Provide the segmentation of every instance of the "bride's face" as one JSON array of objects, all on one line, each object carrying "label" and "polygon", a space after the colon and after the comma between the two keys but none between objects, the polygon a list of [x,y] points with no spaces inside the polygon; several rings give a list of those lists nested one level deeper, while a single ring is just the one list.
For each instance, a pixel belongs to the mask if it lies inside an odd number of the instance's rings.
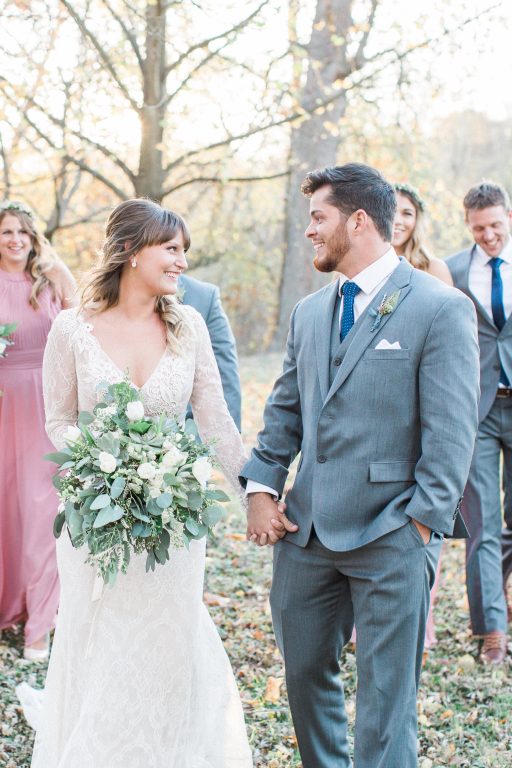
[{"label": "bride's face", "polygon": [[163,243],[145,247],[135,255],[136,268],[132,268],[132,259],[126,268],[133,272],[138,281],[142,281],[152,295],[157,296],[175,294],[177,290],[177,284],[179,276],[187,267],[183,234],[180,229],[172,239]]}]

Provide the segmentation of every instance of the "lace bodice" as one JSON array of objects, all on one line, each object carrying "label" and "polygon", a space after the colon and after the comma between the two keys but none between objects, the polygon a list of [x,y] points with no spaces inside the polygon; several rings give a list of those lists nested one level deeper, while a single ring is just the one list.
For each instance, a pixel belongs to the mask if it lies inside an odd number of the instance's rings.
[{"label": "lace bodice", "polygon": [[[244,462],[244,450],[239,433],[228,411],[223,395],[221,382],[207,328],[201,316],[191,306],[183,306],[192,332],[188,333],[181,355],[167,349],[149,378],[139,390],[147,414],[153,416],[165,413],[183,416],[189,401],[202,441],[214,441],[217,458],[227,478],[238,493],[242,493],[237,476]],[[78,413],[83,410],[91,411],[98,400],[98,385],[104,382],[113,383],[123,380],[125,373],[119,369],[103,350],[90,324],[86,322],[79,310],[74,308],[60,312],[52,326],[45,351],[43,367],[43,386],[46,415],[46,428],[51,441],[59,449],[64,443],[63,436],[68,425],[76,424]]]}]

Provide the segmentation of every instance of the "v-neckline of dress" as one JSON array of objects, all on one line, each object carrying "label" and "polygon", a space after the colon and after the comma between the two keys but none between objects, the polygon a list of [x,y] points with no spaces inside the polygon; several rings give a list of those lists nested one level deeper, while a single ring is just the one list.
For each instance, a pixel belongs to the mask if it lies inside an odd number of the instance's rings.
[{"label": "v-neckline of dress", "polygon": [[[93,341],[100,352],[113,367],[115,368],[117,372],[123,375],[123,377],[129,376],[129,369],[122,371],[118,365],[113,360],[107,352],[103,348],[99,340],[93,332],[94,326],[82,316],[80,316],[80,320],[88,335]],[[133,387],[139,391],[141,391],[145,388],[155,375],[166,357],[168,352],[167,346],[166,348],[149,376],[146,380],[143,385],[139,386],[128,377],[128,381]]]}]

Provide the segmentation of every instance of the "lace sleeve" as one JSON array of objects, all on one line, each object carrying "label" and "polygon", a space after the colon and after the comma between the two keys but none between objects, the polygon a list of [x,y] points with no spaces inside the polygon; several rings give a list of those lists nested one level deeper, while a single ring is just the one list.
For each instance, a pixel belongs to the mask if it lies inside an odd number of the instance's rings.
[{"label": "lace sleeve", "polygon": [[198,313],[192,310],[191,314],[196,336],[196,349],[194,381],[191,402],[193,413],[201,438],[205,441],[214,443],[217,458],[226,477],[242,500],[245,498],[238,479],[239,473],[246,459],[244,448],[239,432],[229,412],[224,398],[220,376],[212,348],[206,324]]},{"label": "lace sleeve", "polygon": [[63,437],[68,425],[76,424],[78,414],[77,387],[75,363],[75,358],[72,346],[72,335],[76,322],[76,310],[71,309],[62,311],[56,318],[49,332],[43,360],[43,391],[46,419],[46,431],[53,445],[58,449],[62,448],[65,444]]}]

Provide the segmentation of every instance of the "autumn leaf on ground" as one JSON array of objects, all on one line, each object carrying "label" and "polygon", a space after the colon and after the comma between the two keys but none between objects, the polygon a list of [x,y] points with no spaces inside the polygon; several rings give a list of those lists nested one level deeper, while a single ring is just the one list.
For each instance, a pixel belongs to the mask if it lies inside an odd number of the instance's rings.
[{"label": "autumn leaf on ground", "polygon": [[264,700],[271,703],[277,703],[280,698],[280,693],[283,682],[283,678],[278,678],[271,676],[267,679],[267,684],[264,696]]}]

